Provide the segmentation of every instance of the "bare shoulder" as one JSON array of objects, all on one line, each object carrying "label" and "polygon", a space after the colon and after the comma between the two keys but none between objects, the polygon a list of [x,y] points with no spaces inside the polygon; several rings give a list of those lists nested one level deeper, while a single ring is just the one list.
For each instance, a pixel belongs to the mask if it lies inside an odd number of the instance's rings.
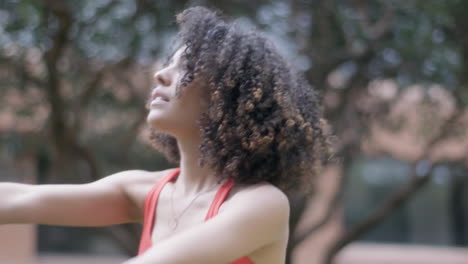
[{"label": "bare shoulder", "polygon": [[115,173],[105,177],[101,181],[115,182],[113,183],[121,184],[125,186],[128,184],[136,184],[155,183],[162,178],[165,173],[172,169],[168,169],[166,170],[157,171],[135,170],[128,170]]},{"label": "bare shoulder", "polygon": [[133,214],[137,216],[139,221],[142,216],[143,209],[144,207],[144,203],[146,196],[153,186],[159,182],[166,174],[170,172],[174,168],[159,171],[131,170],[123,171],[110,175],[100,180],[104,183],[109,183],[118,188],[123,192],[134,206]]},{"label": "bare shoulder", "polygon": [[[249,229],[254,234],[262,236],[265,240],[260,243],[265,245],[251,253],[251,257],[262,259],[266,256],[272,256],[279,259],[282,251],[277,248],[283,248],[287,242],[289,237],[289,229],[290,207],[289,200],[285,193],[272,184],[263,182],[263,183],[248,185],[242,185],[236,184],[226,200],[222,205],[218,214],[226,216],[222,219],[230,223],[233,230],[238,230],[242,232]],[[253,236],[250,240],[256,240]]]},{"label": "bare shoulder", "polygon": [[267,182],[263,182],[261,183],[249,185],[241,184],[235,185],[232,190],[227,199],[220,209],[220,212],[224,210],[229,210],[230,208],[243,207],[247,205],[253,210],[264,212],[267,211],[281,218],[289,219],[290,207],[289,200],[285,193],[275,186]]},{"label": "bare shoulder", "polygon": [[158,182],[167,173],[174,169],[167,169],[165,170],[157,171],[135,170],[128,170],[115,173],[105,177],[96,182],[98,184],[112,186],[119,188],[123,191],[130,191],[134,189],[139,189],[145,186],[152,186]]},{"label": "bare shoulder", "polygon": [[287,198],[286,194],[277,187],[270,183],[266,182],[262,182],[255,184],[236,184],[231,191],[229,198],[228,196],[229,201],[233,201],[249,199],[253,198],[262,199],[271,199],[276,202],[279,202],[285,204],[289,204],[288,198]]}]

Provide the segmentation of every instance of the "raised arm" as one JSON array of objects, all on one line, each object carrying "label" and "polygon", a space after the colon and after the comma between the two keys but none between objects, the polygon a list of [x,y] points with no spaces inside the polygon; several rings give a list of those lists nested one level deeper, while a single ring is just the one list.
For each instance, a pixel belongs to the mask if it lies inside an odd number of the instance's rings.
[{"label": "raised arm", "polygon": [[86,184],[59,184],[33,185],[14,183],[0,183],[0,224],[21,223],[33,223],[53,225],[84,226],[102,226],[137,221],[141,216],[140,207],[136,193],[137,185],[142,181],[154,179],[157,175],[142,171],[132,170],[114,174],[97,181]]}]

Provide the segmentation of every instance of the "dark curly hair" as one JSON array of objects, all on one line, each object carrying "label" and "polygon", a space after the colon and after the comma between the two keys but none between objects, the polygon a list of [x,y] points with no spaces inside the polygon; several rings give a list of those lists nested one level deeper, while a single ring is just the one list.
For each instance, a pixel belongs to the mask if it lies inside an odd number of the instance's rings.
[{"label": "dark curly hair", "polygon": [[[213,167],[219,180],[233,177],[237,183],[252,184],[266,181],[276,186],[286,193],[296,191],[309,193],[313,188],[314,179],[332,153],[326,126],[327,122],[321,116],[319,95],[279,54],[271,42],[265,37],[255,30],[246,30],[222,18],[219,13],[203,7],[192,7],[183,11],[176,16],[180,29],[177,39],[178,47],[185,46],[181,58],[185,72],[176,89],[176,94],[180,94],[186,86],[196,78],[201,78],[206,83],[210,101],[209,108],[198,121],[203,141],[199,147],[201,154],[199,165]],[[151,140],[156,149],[163,153],[169,161],[179,163],[180,157],[176,139],[169,135],[151,130]]]}]

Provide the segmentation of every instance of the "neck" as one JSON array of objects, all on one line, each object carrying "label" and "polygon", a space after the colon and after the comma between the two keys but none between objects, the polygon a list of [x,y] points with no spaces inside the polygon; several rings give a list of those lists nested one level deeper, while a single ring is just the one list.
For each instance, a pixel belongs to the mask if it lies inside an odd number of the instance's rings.
[{"label": "neck", "polygon": [[200,136],[196,133],[195,133],[188,137],[178,137],[177,140],[181,159],[180,160],[180,172],[174,184],[177,192],[186,197],[195,195],[201,192],[203,193],[219,188],[218,180],[214,175],[214,170],[207,167],[202,167],[198,165],[198,160],[201,154],[198,148],[201,142]]}]

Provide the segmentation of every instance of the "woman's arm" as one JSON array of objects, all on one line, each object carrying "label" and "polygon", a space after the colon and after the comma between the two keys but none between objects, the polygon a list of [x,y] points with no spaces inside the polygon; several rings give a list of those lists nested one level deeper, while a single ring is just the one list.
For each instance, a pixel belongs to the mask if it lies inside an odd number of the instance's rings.
[{"label": "woman's arm", "polygon": [[211,219],[186,231],[177,234],[155,245],[142,255],[130,260],[124,264],[211,264],[228,263],[244,256],[262,247],[269,245],[282,239],[288,239],[289,203],[287,197],[279,190],[271,186],[261,186],[253,192],[249,191],[237,197],[233,197],[228,206],[223,212]]},{"label": "woman's arm", "polygon": [[53,225],[86,226],[98,226],[115,224],[134,221],[138,218],[138,214],[135,210],[136,207],[127,193],[128,182],[147,172],[141,171],[126,171],[114,174],[92,183],[86,184],[58,184],[36,185],[13,183],[0,183],[0,224],[21,223],[33,223]]}]

